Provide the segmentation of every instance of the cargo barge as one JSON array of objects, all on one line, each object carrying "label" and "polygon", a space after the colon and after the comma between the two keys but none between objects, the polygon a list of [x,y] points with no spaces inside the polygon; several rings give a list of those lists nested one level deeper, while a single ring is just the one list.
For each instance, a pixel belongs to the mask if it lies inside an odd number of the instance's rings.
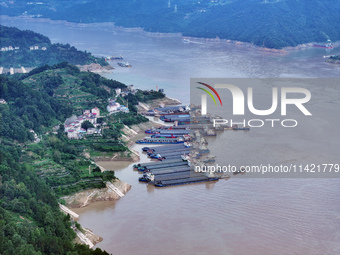
[{"label": "cargo barge", "polygon": [[201,182],[216,181],[220,179],[218,177],[210,178],[206,177],[204,178],[191,178],[175,180],[163,181],[159,181],[153,182],[154,185],[158,187],[162,187],[178,185],[191,184]]},{"label": "cargo barge", "polygon": [[[206,147],[207,141],[203,136],[216,136],[216,130],[224,130],[225,125],[221,125],[217,128],[213,127],[212,116],[192,116],[179,107],[164,107],[154,111],[155,115],[160,116],[160,120],[167,122],[175,122],[174,126],[154,128],[145,131],[145,133],[153,135],[152,137],[141,140],[137,143],[155,143],[156,139],[163,141],[157,144],[167,144],[163,146],[144,147],[142,150],[147,153],[150,158],[155,158],[163,161],[138,164],[133,167],[144,173],[139,179],[139,181],[152,184],[158,187],[162,187],[212,181],[217,181],[221,177],[211,173],[198,173],[193,170],[193,165],[204,165],[215,161],[215,157],[205,155],[211,151]],[[184,140],[183,144],[177,144],[176,138]],[[175,141],[168,144],[169,140]],[[198,130],[192,130],[194,126]],[[178,126],[184,124],[182,127]]]},{"label": "cargo barge", "polygon": [[164,157],[166,158],[172,156],[177,156],[177,158],[181,158],[179,157],[183,154],[187,154],[191,152],[190,151],[189,149],[185,150],[176,152],[171,152],[155,153],[151,153],[147,155],[151,158],[153,158],[157,155],[161,156],[159,157]]},{"label": "cargo barge", "polygon": [[138,144],[175,144],[184,143],[184,139],[182,137],[172,138],[154,138],[150,137],[148,138],[144,138],[135,142]]},{"label": "cargo barge", "polygon": [[315,47],[330,49],[333,49],[334,47],[331,41],[329,40],[325,43],[316,43],[312,45]]},{"label": "cargo barge", "polygon": [[184,145],[183,148],[178,148],[171,150],[148,150],[147,153],[149,155],[154,154],[158,153],[156,154],[169,155],[175,155],[185,153],[187,152],[188,154],[190,151],[190,149],[185,147]]},{"label": "cargo barge", "polygon": [[145,133],[148,134],[154,134],[169,135],[173,134],[174,135],[181,135],[190,134],[190,130],[177,130],[161,129],[153,129],[155,130],[150,129],[149,130],[145,130]]},{"label": "cargo barge", "polygon": [[163,168],[179,167],[188,166],[187,162],[185,162],[180,159],[172,159],[174,160],[170,160],[163,163],[164,162],[155,162],[140,164],[134,165],[134,169],[144,172]]},{"label": "cargo barge", "polygon": [[235,125],[231,128],[234,130],[240,130],[249,131],[250,129],[250,127],[248,126],[243,127],[239,127],[236,125]]},{"label": "cargo barge", "polygon": [[183,144],[179,144],[177,145],[171,145],[161,146],[145,147],[142,148],[143,151],[153,151],[170,150],[184,148],[184,145]]}]

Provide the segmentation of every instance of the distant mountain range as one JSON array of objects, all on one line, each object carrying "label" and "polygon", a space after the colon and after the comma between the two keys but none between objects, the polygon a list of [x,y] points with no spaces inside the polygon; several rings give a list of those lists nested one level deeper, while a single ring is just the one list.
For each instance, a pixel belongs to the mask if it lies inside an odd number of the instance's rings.
[{"label": "distant mountain range", "polygon": [[3,2],[1,9],[3,14],[16,15],[26,14],[45,17],[73,22],[82,22],[86,23],[97,22],[113,22],[117,25],[128,27],[142,27],[145,31],[158,32],[180,32],[187,36],[228,39],[248,42],[260,46],[272,48],[279,48],[311,42],[322,42],[329,39],[333,41],[340,40],[340,1],[336,0],[208,0],[195,1],[191,0],[92,0],[85,1],[71,0],[62,5],[62,1],[50,1],[42,0],[40,4],[27,4],[22,1],[18,1],[14,4]]}]

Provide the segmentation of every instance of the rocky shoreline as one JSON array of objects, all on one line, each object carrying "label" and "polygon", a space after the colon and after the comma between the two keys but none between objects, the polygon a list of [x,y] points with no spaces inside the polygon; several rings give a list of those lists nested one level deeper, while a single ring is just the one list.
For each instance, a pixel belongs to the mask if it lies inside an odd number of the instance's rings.
[{"label": "rocky shoreline", "polygon": [[[103,238],[97,235],[91,230],[87,228],[83,228],[83,233],[87,239],[88,238],[91,241],[93,245],[95,245],[103,240]],[[83,244],[83,242],[79,239],[81,238],[77,237],[74,240],[74,242],[79,244]]]},{"label": "rocky shoreline", "polygon": [[[86,190],[70,195],[62,197],[60,198],[63,199],[66,203],[67,207],[72,208],[80,208],[85,207],[95,202],[100,201],[112,201],[120,199],[120,196],[115,192],[110,189],[111,188],[105,187],[107,188],[99,189],[92,189]],[[119,189],[123,194],[125,194],[131,189],[131,185],[130,185],[125,182],[118,179],[114,179],[116,180],[112,181],[113,185]]]},{"label": "rocky shoreline", "polygon": [[85,65],[77,65],[77,66],[80,70],[81,71],[85,71],[85,72],[89,71],[91,72],[100,74],[105,73],[112,73],[115,68],[110,65],[104,66],[99,65],[101,64],[92,63],[91,64]]}]

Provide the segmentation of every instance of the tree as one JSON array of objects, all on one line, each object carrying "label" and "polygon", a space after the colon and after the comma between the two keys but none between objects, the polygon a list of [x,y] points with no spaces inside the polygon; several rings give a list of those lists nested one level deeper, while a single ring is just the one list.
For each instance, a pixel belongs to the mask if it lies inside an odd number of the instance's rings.
[{"label": "tree", "polygon": [[61,161],[61,153],[57,150],[55,150],[53,154],[53,160],[58,163],[62,162]]},{"label": "tree", "polygon": [[87,121],[84,121],[81,125],[82,128],[86,130],[89,128],[94,128],[94,126],[90,121],[86,120]]}]

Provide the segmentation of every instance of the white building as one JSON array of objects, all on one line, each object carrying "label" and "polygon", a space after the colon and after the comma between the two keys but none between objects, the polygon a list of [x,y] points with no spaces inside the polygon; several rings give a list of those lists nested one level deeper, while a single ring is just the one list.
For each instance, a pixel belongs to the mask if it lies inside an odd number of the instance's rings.
[{"label": "white building", "polygon": [[99,108],[96,107],[92,109],[91,112],[91,113],[97,117],[100,116],[100,112]]},{"label": "white building", "polygon": [[122,94],[121,93],[121,88],[116,88],[115,91],[116,95]]},{"label": "white building", "polygon": [[125,113],[129,113],[129,111],[128,107],[122,106],[119,108],[120,111]]},{"label": "white building", "polygon": [[112,102],[114,103],[110,103],[107,107],[107,111],[110,112],[118,111],[118,110],[120,106],[121,105],[117,102]]},{"label": "white building", "polygon": [[96,117],[90,117],[86,119],[88,121],[93,124],[95,124],[97,119]]},{"label": "white building", "polygon": [[94,128],[88,128],[87,130],[87,134],[93,134],[98,133],[98,130]]},{"label": "white building", "polygon": [[68,138],[71,139],[78,139],[78,132],[77,132],[74,130],[69,130],[67,134]]}]

